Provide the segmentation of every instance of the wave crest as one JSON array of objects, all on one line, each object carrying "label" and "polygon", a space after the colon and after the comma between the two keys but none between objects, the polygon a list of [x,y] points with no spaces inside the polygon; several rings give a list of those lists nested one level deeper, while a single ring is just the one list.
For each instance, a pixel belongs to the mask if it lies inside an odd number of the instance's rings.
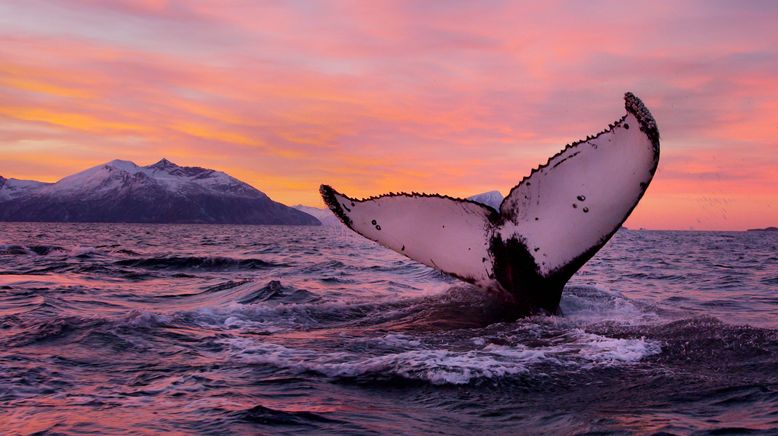
[{"label": "wave crest", "polygon": [[165,257],[136,258],[120,260],[115,262],[116,265],[128,267],[151,269],[161,269],[184,270],[193,269],[213,271],[248,269],[263,269],[284,266],[284,265],[253,258],[241,259],[213,256],[215,257],[183,256],[169,256]]}]

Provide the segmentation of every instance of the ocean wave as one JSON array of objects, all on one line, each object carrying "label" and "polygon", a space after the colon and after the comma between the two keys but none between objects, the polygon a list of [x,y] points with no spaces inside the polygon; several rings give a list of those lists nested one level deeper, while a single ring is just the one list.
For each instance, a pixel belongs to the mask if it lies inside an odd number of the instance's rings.
[{"label": "ocean wave", "polygon": [[199,295],[203,293],[207,293],[218,292],[226,290],[235,288],[246,284],[252,282],[249,280],[229,280],[227,281],[218,283],[214,285],[210,285],[203,288],[203,292],[195,294],[193,295]]},{"label": "ocean wave", "polygon": [[282,285],[280,281],[274,280],[259,289],[255,290],[239,299],[237,303],[244,304],[253,304],[261,302],[292,303],[308,303],[318,300],[317,296],[308,291],[294,288]]},{"label": "ocean wave", "polygon": [[[684,319],[635,331],[627,327],[623,331],[633,335],[639,334],[649,336],[665,344],[663,353],[656,357],[659,361],[722,367],[733,363],[753,361],[755,359],[778,355],[778,330],[765,329],[744,325],[730,325],[714,317],[705,316]],[[777,369],[775,359],[771,359],[764,364],[771,365]]]},{"label": "ocean wave", "polygon": [[[228,347],[233,357],[255,364],[271,365],[295,373],[314,372],[328,377],[350,379],[382,380],[396,378],[426,382],[437,385],[446,384],[460,385],[486,381],[496,382],[512,376],[530,373],[535,366],[551,365],[560,370],[566,367],[576,369],[630,364],[661,351],[661,347],[657,342],[644,339],[629,339],[611,338],[577,330],[569,333],[567,342],[532,346],[520,344],[504,345],[489,343],[479,348],[467,350],[440,348],[402,350],[397,352],[365,357],[364,353],[341,351],[325,353],[314,350],[290,348],[279,344],[241,339],[228,340]],[[409,343],[401,339],[400,344],[404,348]]]},{"label": "ocean wave", "polygon": [[[242,332],[274,332],[323,328],[370,326],[389,320],[400,318],[414,312],[414,306],[405,301],[397,302],[390,301],[378,303],[347,302],[341,301],[331,302],[321,301],[314,295],[310,297],[310,301],[300,302],[284,301],[283,294],[280,300],[258,301],[268,293],[258,290],[247,293],[245,298],[251,301],[252,296],[259,296],[259,299],[247,305],[240,296],[234,303],[212,307],[206,306],[186,313],[186,317],[191,324],[208,328],[216,328],[237,329]],[[304,298],[309,298],[307,293]]]},{"label": "ocean wave", "polygon": [[214,271],[247,269],[249,270],[279,267],[284,265],[253,258],[243,259],[225,257],[173,256],[158,257],[127,259],[117,261],[113,264],[120,266],[150,269],[175,269],[185,270],[192,269]]},{"label": "ocean wave", "polygon": [[261,405],[257,405],[249,409],[232,412],[232,416],[244,421],[261,424],[275,426],[299,426],[316,428],[323,423],[343,423],[341,421],[325,417],[321,414],[307,411],[287,411],[275,409]]},{"label": "ocean wave", "polygon": [[33,255],[44,256],[54,252],[62,252],[66,251],[63,247],[51,245],[33,245],[29,246],[19,245],[0,245],[0,255]]},{"label": "ocean wave", "polygon": [[86,246],[77,246],[70,249],[69,255],[74,257],[83,258],[88,258],[98,254],[102,254],[101,251],[94,247]]},{"label": "ocean wave", "polygon": [[85,246],[74,246],[70,248],[54,245],[0,245],[0,255],[25,255],[46,256],[55,253],[66,253],[70,256],[75,257],[86,257],[94,254],[98,254],[100,252],[95,247]]},{"label": "ocean wave", "polygon": [[775,277],[766,277],[761,280],[761,282],[767,285],[777,285],[778,287],[778,276],[773,276]]},{"label": "ocean wave", "polygon": [[70,342],[72,335],[81,334],[105,323],[105,320],[91,319],[73,316],[59,317],[27,325],[23,321],[20,327],[24,327],[23,331],[17,334],[8,336],[2,341],[3,345],[10,347],[22,347],[32,345],[38,345],[43,343],[60,342]]},{"label": "ocean wave", "polygon": [[634,325],[658,322],[660,317],[652,308],[634,301],[619,293],[613,292],[607,292],[592,286],[567,286],[563,294],[560,304],[562,316],[557,319],[561,322],[570,322],[582,324],[587,324],[603,322],[615,322]]}]

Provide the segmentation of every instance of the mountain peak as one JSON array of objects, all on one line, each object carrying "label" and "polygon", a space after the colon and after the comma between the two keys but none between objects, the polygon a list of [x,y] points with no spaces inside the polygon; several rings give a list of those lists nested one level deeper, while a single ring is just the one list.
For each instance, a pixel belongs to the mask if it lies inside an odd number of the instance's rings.
[{"label": "mountain peak", "polygon": [[482,192],[484,193],[476,194],[477,195],[481,195],[498,196],[502,196],[502,195],[499,191],[495,190],[491,190],[493,191]]},{"label": "mountain peak", "polygon": [[118,169],[127,170],[131,170],[139,168],[134,162],[125,160],[116,159],[111,161],[104,164],[104,166]]},{"label": "mountain peak", "polygon": [[498,210],[503,199],[502,194],[498,191],[490,191],[478,194],[468,197],[468,199],[479,203],[484,204]]},{"label": "mountain peak", "polygon": [[152,165],[150,165],[146,168],[153,169],[164,169],[179,168],[179,166],[163,157],[161,160],[156,163]]}]

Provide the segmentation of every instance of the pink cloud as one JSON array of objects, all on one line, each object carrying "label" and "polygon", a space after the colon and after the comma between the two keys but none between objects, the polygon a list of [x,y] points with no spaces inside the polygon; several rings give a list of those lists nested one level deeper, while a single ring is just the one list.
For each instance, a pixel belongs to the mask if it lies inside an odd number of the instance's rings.
[{"label": "pink cloud", "polygon": [[[569,142],[598,131],[621,115],[621,93],[631,89],[644,98],[658,120],[663,138],[663,161],[654,184],[628,225],[655,228],[742,228],[778,223],[778,120],[778,63],[775,6],[735,7],[710,2],[643,4],[608,2],[520,4],[515,2],[457,3],[377,1],[309,2],[105,2],[62,0],[54,5],[33,1],[3,7],[17,19],[6,21],[0,36],[0,141],[0,175],[54,180],[81,167],[120,157],[149,162],[163,156],[188,164],[217,167],[244,178],[283,202],[320,205],[316,189],[324,181],[360,196],[390,190],[439,191],[461,196],[495,188],[505,192],[531,169]],[[710,215],[701,198],[725,198],[740,211]]]}]

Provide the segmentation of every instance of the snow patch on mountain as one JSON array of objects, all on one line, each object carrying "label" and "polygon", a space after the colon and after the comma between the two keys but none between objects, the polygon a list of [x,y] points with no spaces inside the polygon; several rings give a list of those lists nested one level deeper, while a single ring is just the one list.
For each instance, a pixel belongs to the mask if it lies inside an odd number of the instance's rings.
[{"label": "snow patch on mountain", "polygon": [[163,158],[160,162],[147,166],[139,166],[132,162],[123,160],[116,160],[93,167],[65,178],[40,190],[39,194],[48,195],[70,196],[74,195],[100,197],[118,190],[124,190],[160,188],[165,191],[180,195],[196,193],[216,193],[242,197],[268,198],[265,194],[223,172],[196,167],[181,167]]},{"label": "snow patch on mountain", "polygon": [[498,191],[490,191],[478,194],[468,197],[468,199],[491,207],[499,211],[500,205],[503,199],[503,195]]},{"label": "snow patch on mountain", "polygon": [[41,182],[29,180],[21,180],[12,178],[8,179],[0,176],[0,201],[10,200],[24,195],[35,189],[49,185],[49,184]]}]

